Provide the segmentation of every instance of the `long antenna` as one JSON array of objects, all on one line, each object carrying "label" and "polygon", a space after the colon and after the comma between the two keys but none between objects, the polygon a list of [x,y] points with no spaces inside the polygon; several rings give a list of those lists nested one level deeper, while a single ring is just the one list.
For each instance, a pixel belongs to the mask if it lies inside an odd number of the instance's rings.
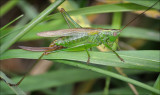
[{"label": "long antenna", "polygon": [[146,10],[141,13],[141,14],[137,16],[133,19],[120,30],[120,32],[123,30],[136,19],[143,15],[145,12],[149,10],[160,1],[160,0],[159,0],[150,7]]}]

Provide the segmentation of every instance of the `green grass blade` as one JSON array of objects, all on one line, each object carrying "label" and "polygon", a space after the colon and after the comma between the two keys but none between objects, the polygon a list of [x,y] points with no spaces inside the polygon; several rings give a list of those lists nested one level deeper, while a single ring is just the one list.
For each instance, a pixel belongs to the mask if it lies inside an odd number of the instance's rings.
[{"label": "green grass blade", "polygon": [[[104,95],[108,95],[110,90],[109,91],[109,87],[111,82],[111,77],[109,76],[107,76],[105,81],[105,85],[103,93]],[[107,70],[110,71],[113,69],[111,67],[107,67]]]},{"label": "green grass blade", "polygon": [[[20,0],[22,1],[18,2],[18,6],[19,6],[21,10],[22,8],[23,13],[24,11],[25,17],[20,20],[14,27],[9,28],[9,31],[5,31],[2,33],[1,34],[0,40],[1,39],[2,39],[1,42],[4,40],[2,38],[7,36],[7,35],[11,33],[18,32],[20,31],[20,27],[22,29],[26,23],[30,20],[34,18],[38,15],[38,13],[33,6],[32,6],[25,1],[24,0]],[[6,32],[8,33],[3,33]],[[6,30],[8,30],[7,28]]]},{"label": "green grass blade", "polygon": [[159,86],[160,82],[160,75],[159,75],[154,85],[154,87],[160,90],[160,84]]},{"label": "green grass blade", "polygon": [[159,37],[160,33],[158,31],[146,29],[140,28],[130,27],[126,27],[128,28],[125,28],[121,34],[121,37],[134,38],[144,39],[148,40],[157,41],[159,42],[160,41]]},{"label": "green grass blade", "polygon": [[[94,64],[109,66],[120,67],[124,68],[137,69],[151,71],[160,72],[160,69],[159,64],[160,66],[159,53],[160,51],[156,50],[140,50],[138,51],[117,51],[117,52],[125,61],[124,63],[117,58],[116,55],[110,52],[100,52],[90,51],[91,58],[90,62]],[[53,53],[43,56],[42,60],[43,59],[61,59],[77,61],[85,62],[85,64],[87,60],[87,56],[86,52],[70,52],[60,51],[62,52],[57,52]],[[0,57],[1,60],[12,58],[21,58],[32,59],[36,59],[44,52],[35,52],[27,51],[19,49],[14,49],[6,52],[2,55]]]},{"label": "green grass blade", "polygon": [[38,13],[36,9],[34,7],[24,0],[21,0],[18,4],[18,5],[20,8],[28,18],[32,19],[38,15]]},{"label": "green grass blade", "polygon": [[[21,15],[6,25],[1,28],[0,31],[0,39],[2,42],[1,38],[2,39],[10,34],[14,32],[15,31],[7,32],[3,29],[9,30],[5,28],[9,27],[8,26],[14,22],[24,16],[22,15]],[[4,33],[5,32],[7,33]]]},{"label": "green grass blade", "polygon": [[12,90],[13,91],[18,95],[27,95],[23,92],[25,91],[23,91],[17,86],[9,86],[9,84],[8,83],[15,84],[12,80],[7,77],[1,70],[0,72],[0,78],[4,80],[5,82],[6,84],[7,82],[7,84]]},{"label": "green grass blade", "polygon": [[[120,12],[115,12],[113,15],[112,24],[111,28],[112,26],[112,29],[120,29],[122,21],[122,13]],[[116,45],[119,45],[115,43],[118,43],[118,38],[114,44],[113,44],[112,48],[115,52],[116,51],[118,46]]]},{"label": "green grass blade", "polygon": [[[74,68],[75,69],[65,69],[56,71],[48,72],[44,74],[35,76],[29,76],[25,78],[25,79],[20,86],[25,91],[33,91],[47,88],[52,87],[57,87],[59,86],[68,84],[82,81],[87,80],[98,78],[106,77],[104,76],[107,74],[102,74],[94,72],[92,72],[92,69],[88,68],[90,70],[86,70]],[[68,65],[72,63],[73,64],[75,64],[71,66],[76,66],[76,67],[80,65],[81,63],[73,62],[70,63],[69,61],[59,61],[59,62],[63,63],[68,64]],[[6,93],[11,94],[12,92],[6,89],[9,89],[7,88],[4,86],[3,86],[2,90],[6,91]],[[20,78],[15,78],[12,80],[17,81],[21,78],[19,77]],[[82,64],[84,66],[89,66],[93,67],[93,66],[85,64]],[[120,75],[119,75],[115,73],[113,73],[119,76],[122,76]],[[138,84],[141,85],[140,87],[144,85]],[[40,86],[35,86],[35,85],[39,85]],[[145,87],[146,86],[142,87],[145,88]],[[58,60],[56,61],[58,62]],[[103,68],[102,70],[104,70]],[[117,79],[119,79],[118,77]],[[127,79],[129,79],[128,77]],[[124,81],[126,81],[125,79]],[[2,85],[4,85],[3,83]],[[135,80],[134,81],[135,83]],[[148,93],[148,90],[147,91]]]},{"label": "green grass blade", "polygon": [[20,1],[18,0],[11,0],[9,1],[4,5],[1,7],[0,8],[0,17],[1,17],[6,13],[12,8]]},{"label": "green grass blade", "polygon": [[[160,73],[157,79],[154,84],[154,88],[155,88],[159,90],[160,90]],[[152,95],[156,95],[154,92]]]},{"label": "green grass blade", "polygon": [[132,0],[125,0],[139,5],[140,5],[148,7],[152,6],[152,5],[158,1],[159,1],[158,4],[157,4],[154,6],[152,7],[159,10],[160,6],[159,8],[160,2],[159,0],[138,0],[140,1]]},{"label": "green grass blade", "polygon": [[[146,7],[131,3],[124,3],[122,4],[106,4],[94,6],[81,8],[76,10],[71,11],[67,11],[68,14],[69,12],[70,16],[81,15],[95,14],[102,13],[118,12],[127,12],[132,11],[145,10],[148,8]],[[58,18],[62,18],[61,14],[60,13],[56,13],[56,14],[51,15],[44,19],[47,20]]]},{"label": "green grass blade", "polygon": [[[117,88],[111,89],[109,94],[107,95],[136,95],[132,92],[131,91],[129,87],[120,87],[122,88]],[[152,93],[148,91],[143,89],[144,88],[137,87],[137,89],[139,93],[138,95],[149,95]],[[85,94],[86,95],[103,95],[103,91],[96,91],[98,92],[93,92]]]},{"label": "green grass blade", "polygon": [[66,84],[68,85],[64,85],[57,88],[56,95],[72,95],[73,91],[73,89],[74,85],[72,84]]},{"label": "green grass blade", "polygon": [[30,30],[36,25],[40,22],[49,14],[57,7],[65,0],[58,0],[56,1],[49,6],[42,12],[34,19],[25,26],[18,34],[16,33],[12,33],[12,35],[10,35],[7,37],[5,38],[7,39],[6,42],[7,43],[2,44],[0,48],[1,48],[1,54],[5,51],[13,44],[18,40]]},{"label": "green grass blade", "polygon": [[10,25],[22,17],[24,16],[22,15],[19,16],[7,24],[1,28],[0,27],[0,32],[2,32],[2,30],[3,30]]},{"label": "green grass blade", "polygon": [[[67,61],[66,62],[62,61],[63,63],[69,65],[81,68],[93,71],[97,72],[101,74],[102,74],[115,78],[126,82],[131,83],[135,85],[143,88],[152,92],[157,93],[155,94],[160,94],[159,90],[154,88],[155,87],[152,87],[141,82],[134,80],[130,78],[125,77],[121,75],[108,71],[100,68],[95,67],[90,65],[78,63],[78,61],[75,65],[75,62],[71,62]],[[61,62],[60,60],[59,62]]]},{"label": "green grass blade", "polygon": [[[47,88],[54,87],[58,87],[60,86],[69,84],[82,81],[98,78],[105,77],[103,76],[105,75],[94,72],[86,70],[74,68],[75,69],[65,69],[54,71],[47,72],[44,74],[39,75],[35,76],[27,76],[24,80],[20,85],[20,86],[23,90],[27,92],[28,91],[33,91]],[[10,94],[12,93],[7,87],[3,86],[2,90],[5,91],[6,91],[6,93]],[[18,80],[22,77],[18,77],[13,79],[15,81],[20,81]],[[1,85],[5,85],[4,83]],[[34,86],[37,85],[39,86]],[[84,74],[85,72],[85,76]]]},{"label": "green grass blade", "polygon": [[112,23],[112,29],[120,29],[121,28],[122,18],[122,13],[120,12],[116,12],[115,14],[114,12]]}]

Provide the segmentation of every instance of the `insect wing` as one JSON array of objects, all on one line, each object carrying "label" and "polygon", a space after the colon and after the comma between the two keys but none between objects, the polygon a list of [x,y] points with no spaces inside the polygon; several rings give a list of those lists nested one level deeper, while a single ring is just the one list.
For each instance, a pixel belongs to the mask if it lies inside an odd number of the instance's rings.
[{"label": "insect wing", "polygon": [[96,34],[100,31],[96,29],[84,28],[78,28],[80,29],[76,28],[74,29],[65,29],[54,31],[50,31],[37,33],[38,36],[47,37],[55,37],[70,36],[77,36],[82,35],[80,36],[85,36],[93,34]]}]

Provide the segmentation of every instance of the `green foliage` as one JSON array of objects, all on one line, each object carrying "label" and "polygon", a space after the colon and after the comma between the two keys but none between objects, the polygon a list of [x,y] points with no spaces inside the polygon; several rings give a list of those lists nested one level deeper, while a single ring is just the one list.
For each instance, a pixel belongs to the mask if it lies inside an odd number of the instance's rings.
[{"label": "green foliage", "polygon": [[2,31],[3,30],[13,23],[17,20],[21,18],[22,17],[24,16],[22,15],[19,16],[13,20],[12,21],[1,28],[0,29],[1,33]]},{"label": "green foliage", "polygon": [[6,41],[5,42],[7,43],[3,43],[0,47],[1,49],[1,53],[5,52],[8,48],[18,40],[30,30],[35,26],[41,21],[49,14],[53,11],[51,10],[53,10],[61,4],[64,0],[57,0],[57,1],[49,6],[35,18],[31,21],[18,33],[17,32],[13,33],[7,37],[6,36]]},{"label": "green foliage", "polygon": [[[15,86],[9,86],[9,84],[16,84],[14,82],[7,77],[4,73],[0,71],[0,78],[3,79],[3,80],[8,86],[9,87],[18,95],[26,95],[19,87]],[[3,92],[2,93],[3,95]]]},{"label": "green foliage", "polygon": [[[140,51],[118,51],[118,53],[123,59],[124,57],[125,62],[121,62],[116,56],[116,55],[110,52],[104,53],[105,52],[100,52],[90,51],[91,59],[91,63],[101,65],[111,66],[127,68],[134,69],[139,69],[143,70],[154,71],[159,72],[160,69],[159,64],[160,66],[159,55],[159,51],[157,50],[144,50]],[[81,61],[86,63],[87,59],[87,55],[85,51],[81,52],[67,52],[59,50],[61,51],[53,53],[43,56],[42,60],[43,59],[61,59],[70,60]],[[12,58],[21,58],[32,59],[36,59],[43,53],[41,52],[35,52],[27,51],[19,49],[13,49],[15,50],[10,50],[6,52],[2,55],[0,59],[2,60]],[[77,56],[74,56],[75,55]]]},{"label": "green foliage", "polygon": [[[79,15],[86,15],[93,14],[104,13],[119,12],[126,12],[133,11],[144,10],[148,8],[146,7],[131,3],[123,3],[125,4],[121,3],[123,4],[106,4],[94,6],[81,8],[76,10],[66,12],[68,13],[72,16]],[[56,13],[56,14],[51,15],[44,19],[47,20],[61,18],[62,18],[62,17],[60,13]]]},{"label": "green foliage", "polygon": [[[55,70],[56,69],[52,68],[47,72],[43,74],[35,76],[27,76],[19,87],[11,87],[12,91],[10,88],[5,82],[1,81],[2,88],[1,90],[2,94],[10,94],[24,92],[19,89],[21,89],[27,92],[40,90],[44,93],[49,94],[54,93],[58,95],[63,94],[62,92],[64,91],[69,94],[75,91],[73,88],[77,82],[82,82],[87,80],[98,79],[100,78],[103,79],[107,77],[111,79],[110,84],[114,84],[117,88],[109,89],[107,93],[112,94],[133,94],[129,88],[125,83],[131,83],[135,85],[140,95],[145,94],[159,94],[159,82],[160,77],[159,77],[150,83],[141,80],[136,77],[137,74],[146,74],[144,73],[156,74],[160,72],[160,66],[159,53],[160,51],[152,49],[153,50],[132,50],[120,51],[116,52],[126,61],[122,63],[112,52],[108,52],[90,51],[91,57],[91,64],[86,64],[87,58],[87,52],[68,52],[61,50],[58,52],[54,52],[50,54],[43,56],[42,60],[43,59],[54,61],[59,67]],[[26,17],[27,21],[31,20],[28,24],[23,23],[25,26],[17,27],[7,27],[1,31],[1,37],[8,35],[1,39],[1,51],[0,60],[3,60],[13,58],[38,59],[43,52],[35,52],[27,51],[19,49],[13,49],[7,50],[10,46],[17,42],[26,42],[32,40],[45,39],[36,35],[39,32],[63,29],[67,28],[66,22],[62,18],[61,14],[59,12],[48,16],[57,6],[65,0],[57,0],[57,3],[52,4],[32,20],[32,17],[39,13],[34,14],[35,10],[31,10],[29,5],[24,2],[17,4],[20,6],[26,5],[21,9],[26,13],[28,13]],[[121,23],[122,18],[118,19],[116,18],[122,15],[122,12],[130,12],[138,10],[144,10],[151,5],[154,1],[147,1],[135,2],[131,0],[132,3],[110,4],[106,4],[94,6],[84,7],[74,10],[68,12],[71,16],[82,15],[86,15],[102,13],[110,13],[115,12],[112,28],[119,28]],[[159,31],[153,28],[149,29],[145,27],[141,28],[131,26],[133,27],[128,27],[123,30],[120,38],[130,39],[131,38],[135,40],[138,39],[142,39],[146,41],[146,42],[151,41],[154,43],[160,41],[158,35],[160,35]],[[122,76],[112,69],[108,70],[108,66],[109,68],[116,67],[120,67],[124,69],[124,73],[128,75],[132,75],[131,78]],[[1,7],[4,12],[0,16],[4,15],[8,11],[18,2],[12,2],[12,5],[3,5],[6,7]],[[95,92],[86,94],[87,95],[95,95],[104,93],[102,90],[98,91],[94,89],[101,89],[96,87],[92,90]],[[110,25],[92,25],[92,27],[111,29]],[[0,77],[9,83],[8,78],[1,72]],[[20,77],[12,78],[15,82],[19,81]],[[55,87],[58,89],[56,90],[51,90],[51,88]],[[53,41],[50,38],[45,41]],[[157,5],[153,8],[157,9]],[[81,6],[86,4],[83,3]],[[146,47],[151,47],[150,45]],[[134,77],[136,79],[131,79]],[[149,25],[152,26],[152,23]],[[158,0],[154,0],[155,2]],[[122,82],[118,82],[121,80]],[[59,68],[64,67],[65,68]]]},{"label": "green foliage", "polygon": [[156,2],[158,2],[158,3],[154,6],[152,7],[158,9],[159,9],[160,2],[157,1],[160,1],[158,0],[144,0],[146,1],[141,0],[137,1],[133,0],[125,0],[139,5],[140,5],[149,7],[155,3]]}]

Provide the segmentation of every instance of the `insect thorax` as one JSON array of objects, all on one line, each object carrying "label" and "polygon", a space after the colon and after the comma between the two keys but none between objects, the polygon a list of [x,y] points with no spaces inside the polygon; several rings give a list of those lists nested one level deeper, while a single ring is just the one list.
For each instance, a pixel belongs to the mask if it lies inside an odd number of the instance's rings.
[{"label": "insect thorax", "polygon": [[101,39],[105,39],[106,40],[107,39],[111,41],[114,41],[113,38],[117,39],[120,33],[118,29],[104,29],[103,31],[102,29],[100,33],[99,31],[99,37],[100,35]]}]

